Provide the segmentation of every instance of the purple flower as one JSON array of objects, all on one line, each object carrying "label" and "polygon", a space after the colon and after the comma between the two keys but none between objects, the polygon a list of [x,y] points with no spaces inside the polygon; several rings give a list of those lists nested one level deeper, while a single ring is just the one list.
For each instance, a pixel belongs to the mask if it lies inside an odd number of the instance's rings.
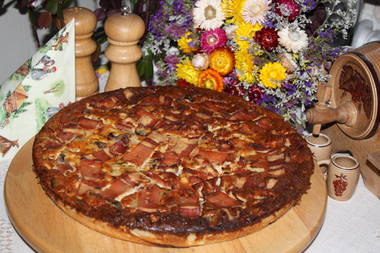
[{"label": "purple flower", "polygon": [[272,96],[268,95],[264,93],[262,98],[263,100],[263,102],[265,102],[269,104],[275,104],[276,102],[276,98]]},{"label": "purple flower", "polygon": [[295,93],[297,89],[298,88],[294,85],[290,84],[287,82],[284,83],[284,87],[285,87],[287,91],[287,95],[289,96]]},{"label": "purple flower", "polygon": [[295,101],[291,101],[293,102],[289,102],[284,105],[289,109],[295,106]]},{"label": "purple flower", "polygon": [[341,51],[340,48],[335,48],[327,53],[329,54],[327,55],[334,57],[338,56],[339,55]]},{"label": "purple flower", "polygon": [[306,6],[308,11],[315,9],[317,5],[315,1],[313,0],[304,0],[303,5]]},{"label": "purple flower", "polygon": [[265,108],[275,113],[278,113],[279,111],[280,110],[275,107],[271,105],[265,105]]},{"label": "purple flower", "polygon": [[170,64],[178,64],[180,61],[176,55],[170,55],[166,56],[164,60],[166,60],[164,61]]},{"label": "purple flower", "polygon": [[273,22],[272,20],[267,19],[263,24],[264,27],[271,28],[276,28],[276,26]]},{"label": "purple flower", "polygon": [[169,55],[165,57],[164,60],[166,62],[170,72],[174,71],[176,68],[176,63],[177,65],[180,61],[176,55]]},{"label": "purple flower", "polygon": [[176,24],[172,24],[168,26],[166,26],[165,31],[166,33],[170,34],[175,38],[179,38],[185,34],[187,29],[185,28],[187,27],[180,26]]},{"label": "purple flower", "polygon": [[168,1],[160,1],[159,5],[160,7],[150,19],[148,26],[148,32],[152,35],[154,40],[172,39],[176,40],[186,33],[185,32],[188,28],[193,26],[192,15],[192,6],[184,4],[184,0],[175,0],[169,4]]},{"label": "purple flower", "polygon": [[333,41],[334,39],[334,34],[333,30],[329,29],[327,30],[321,31],[319,32],[319,36],[327,41]]},{"label": "purple flower", "polygon": [[309,87],[313,87],[314,85],[314,83],[309,81],[307,81],[303,84],[305,84],[305,86]]},{"label": "purple flower", "polygon": [[182,0],[175,0],[172,4],[174,8],[174,13],[175,15],[184,14],[185,12],[184,8],[184,4]]}]

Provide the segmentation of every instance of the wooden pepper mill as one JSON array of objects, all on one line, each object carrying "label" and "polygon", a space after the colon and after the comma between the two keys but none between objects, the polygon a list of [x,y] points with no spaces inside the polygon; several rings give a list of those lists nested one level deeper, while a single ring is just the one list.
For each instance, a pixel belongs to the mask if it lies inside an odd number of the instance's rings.
[{"label": "wooden pepper mill", "polygon": [[63,13],[64,23],[66,24],[75,18],[75,58],[76,88],[76,100],[89,96],[98,92],[99,88],[98,79],[97,79],[91,59],[91,55],[95,52],[97,46],[95,42],[91,37],[96,26],[97,20],[95,14],[88,9],[80,7],[66,8]]},{"label": "wooden pepper mill", "polygon": [[111,16],[106,20],[104,28],[110,44],[105,51],[105,55],[111,62],[111,69],[109,78],[105,87],[105,91],[109,91],[121,88],[130,87],[138,87],[141,85],[139,76],[135,64],[142,56],[142,52],[140,48],[137,44],[145,31],[145,25],[143,20],[138,15],[128,13],[125,8],[121,14],[115,14]]}]

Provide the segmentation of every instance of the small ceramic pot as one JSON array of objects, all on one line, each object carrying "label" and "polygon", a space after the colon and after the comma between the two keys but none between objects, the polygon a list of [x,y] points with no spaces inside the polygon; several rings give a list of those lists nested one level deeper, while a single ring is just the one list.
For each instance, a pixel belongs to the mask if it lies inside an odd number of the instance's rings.
[{"label": "small ceramic pot", "polygon": [[360,173],[359,162],[352,156],[345,154],[338,153],[331,156],[331,162],[328,169],[327,178],[328,193],[330,197],[336,200],[343,201],[349,200],[352,196],[356,188]]},{"label": "small ceramic pot", "polygon": [[316,162],[322,169],[324,173],[325,173],[330,163],[330,158],[332,150],[332,145],[330,137],[325,134],[321,133],[317,136],[310,135],[305,137],[305,139],[311,151]]}]

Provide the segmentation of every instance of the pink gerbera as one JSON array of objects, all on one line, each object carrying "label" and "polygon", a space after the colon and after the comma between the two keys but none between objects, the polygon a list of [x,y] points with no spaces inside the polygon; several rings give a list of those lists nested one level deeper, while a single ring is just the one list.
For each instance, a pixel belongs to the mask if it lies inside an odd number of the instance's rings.
[{"label": "pink gerbera", "polygon": [[227,37],[225,31],[221,28],[216,28],[218,29],[204,31],[201,35],[201,47],[203,52],[209,53],[213,51],[214,49],[219,48],[225,46],[227,41]]}]

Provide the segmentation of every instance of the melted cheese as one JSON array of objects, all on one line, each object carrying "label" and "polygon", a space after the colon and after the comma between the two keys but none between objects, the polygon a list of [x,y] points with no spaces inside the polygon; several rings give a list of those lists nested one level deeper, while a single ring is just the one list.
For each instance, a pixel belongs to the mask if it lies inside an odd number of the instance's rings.
[{"label": "melted cheese", "polygon": [[139,192],[137,191],[141,188],[138,186],[133,188],[132,188],[116,197],[115,200],[120,202],[124,197],[131,195],[137,192]]}]

